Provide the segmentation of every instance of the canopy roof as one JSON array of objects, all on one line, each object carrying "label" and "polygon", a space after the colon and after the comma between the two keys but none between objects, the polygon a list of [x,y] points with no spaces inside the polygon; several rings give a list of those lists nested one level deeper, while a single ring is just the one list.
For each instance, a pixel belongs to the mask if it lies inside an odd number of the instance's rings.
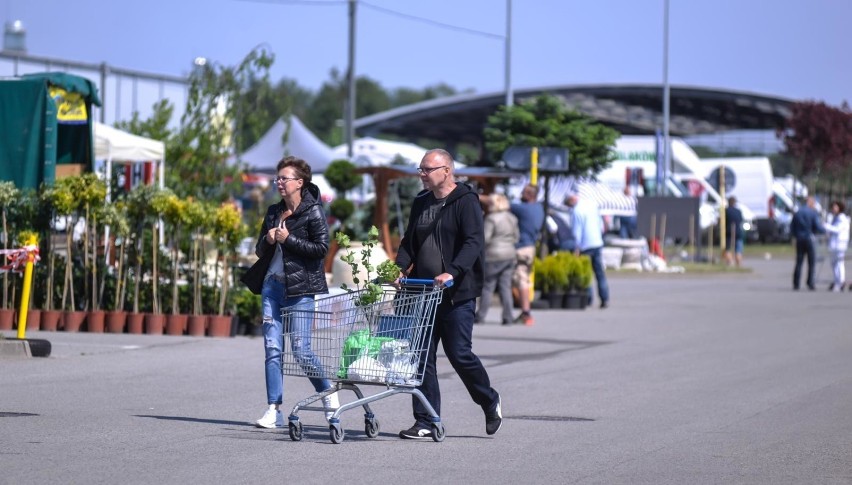
[{"label": "canopy roof", "polygon": [[115,162],[140,162],[165,160],[165,146],[163,142],[128,133],[98,122],[94,125],[95,149],[95,159],[100,160],[111,160]]},{"label": "canopy roof", "polygon": [[[418,164],[428,149],[412,143],[386,140],[370,137],[365,137],[354,140],[353,145],[353,154],[351,162],[358,166],[366,166],[389,165],[398,155],[412,164]],[[348,147],[345,143],[334,148],[333,151],[337,158],[348,158]]]}]

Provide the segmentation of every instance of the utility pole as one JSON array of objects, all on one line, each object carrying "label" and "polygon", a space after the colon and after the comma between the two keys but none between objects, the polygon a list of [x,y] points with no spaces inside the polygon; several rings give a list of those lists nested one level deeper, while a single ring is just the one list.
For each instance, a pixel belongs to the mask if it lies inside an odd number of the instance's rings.
[{"label": "utility pole", "polygon": [[672,172],[671,159],[671,146],[669,122],[670,122],[670,89],[668,77],[668,62],[669,40],[669,0],[664,0],[664,33],[663,42],[664,46],[663,61],[663,126],[664,148],[664,165],[665,173],[664,184],[661,189],[663,194],[667,193],[665,181]]},{"label": "utility pole", "polygon": [[505,83],[506,97],[505,104],[507,108],[513,105],[513,94],[511,80],[511,24],[512,18],[511,14],[512,8],[512,0],[506,0],[506,24],[505,47]]},{"label": "utility pole", "polygon": [[356,4],[357,0],[349,0],[349,30],[348,53],[347,90],[347,98],[345,114],[347,153],[350,160],[353,156],[354,126],[356,99],[355,64],[355,38],[356,16]]}]

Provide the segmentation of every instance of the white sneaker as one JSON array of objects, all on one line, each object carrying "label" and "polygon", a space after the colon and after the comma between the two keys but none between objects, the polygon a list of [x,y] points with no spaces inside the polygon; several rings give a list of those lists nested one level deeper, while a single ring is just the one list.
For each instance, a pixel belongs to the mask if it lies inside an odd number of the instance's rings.
[{"label": "white sneaker", "polygon": [[258,419],[255,423],[257,427],[270,429],[284,426],[283,417],[281,411],[277,410],[271,408],[267,409],[262,418]]},{"label": "white sneaker", "polygon": [[322,397],[323,406],[326,410],[325,414],[328,421],[333,415],[335,410],[340,406],[338,397],[336,392],[332,394],[323,398]]}]

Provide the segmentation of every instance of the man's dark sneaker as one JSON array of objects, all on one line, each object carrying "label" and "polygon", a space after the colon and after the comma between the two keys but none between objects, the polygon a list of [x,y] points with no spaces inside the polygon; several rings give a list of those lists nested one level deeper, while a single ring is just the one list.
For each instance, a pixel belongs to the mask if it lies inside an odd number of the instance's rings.
[{"label": "man's dark sneaker", "polygon": [[529,326],[533,325],[534,321],[532,316],[529,312],[524,311],[515,318],[514,323],[523,324]]},{"label": "man's dark sneaker", "polygon": [[431,429],[422,426],[418,424],[414,424],[410,429],[404,430],[399,433],[399,437],[405,439],[432,439],[432,433]]},{"label": "man's dark sneaker", "polygon": [[496,407],[491,411],[485,413],[486,421],[486,432],[488,435],[492,435],[496,434],[499,430],[502,424],[502,420],[501,399],[498,393],[498,398]]},{"label": "man's dark sneaker", "polygon": [[600,304],[600,309],[604,309],[608,308],[608,302],[604,301],[603,300]]}]

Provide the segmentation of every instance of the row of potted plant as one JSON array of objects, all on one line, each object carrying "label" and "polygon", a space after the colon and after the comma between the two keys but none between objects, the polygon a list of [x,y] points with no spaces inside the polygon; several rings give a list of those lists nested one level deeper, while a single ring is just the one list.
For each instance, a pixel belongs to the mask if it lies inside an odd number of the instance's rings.
[{"label": "row of potted plant", "polygon": [[[5,251],[21,246],[20,239],[33,233],[38,236],[41,259],[34,272],[32,309],[45,312],[62,311],[66,316],[56,325],[72,332],[78,327],[76,312],[90,315],[85,327],[97,332],[108,313],[150,314],[152,332],[162,322],[162,328],[179,328],[192,333],[190,317],[209,322],[208,327],[216,327],[213,316],[230,318],[234,306],[229,291],[232,284],[237,245],[247,232],[238,209],[230,203],[217,204],[179,197],[170,191],[141,185],[109,205],[105,203],[107,186],[92,173],[60,179],[36,191],[21,192],[10,182],[0,182],[0,237]],[[0,281],[0,311],[19,308],[21,281],[20,275],[4,272]],[[217,251],[212,275],[204,266],[208,249]],[[160,292],[162,285],[169,285],[170,292]],[[167,324],[164,314],[178,323]],[[169,311],[164,312],[163,302],[168,304]],[[49,315],[46,327],[53,325]],[[109,243],[103,244],[108,233]]]},{"label": "row of potted plant", "polygon": [[536,258],[534,265],[536,288],[541,291],[542,299],[548,301],[551,308],[584,308],[587,300],[588,290],[592,282],[593,272],[590,257],[583,255],[578,255],[565,251],[560,251],[546,256],[542,259]]}]

